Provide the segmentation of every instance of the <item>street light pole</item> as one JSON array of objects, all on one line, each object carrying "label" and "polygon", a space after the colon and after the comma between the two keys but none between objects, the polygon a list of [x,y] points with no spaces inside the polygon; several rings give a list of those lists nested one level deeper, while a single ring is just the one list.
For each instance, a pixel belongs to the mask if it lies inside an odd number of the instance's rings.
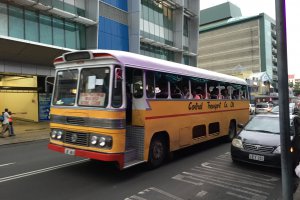
[{"label": "street light pole", "polygon": [[278,69],[279,95],[280,131],[281,153],[281,162],[282,184],[282,200],[292,200],[293,198],[292,167],[291,152],[290,154],[289,150],[291,146],[290,136],[290,132],[289,105],[288,77],[287,52],[286,27],[286,6],[285,0],[275,0],[276,8],[276,27],[277,37],[278,59]]}]

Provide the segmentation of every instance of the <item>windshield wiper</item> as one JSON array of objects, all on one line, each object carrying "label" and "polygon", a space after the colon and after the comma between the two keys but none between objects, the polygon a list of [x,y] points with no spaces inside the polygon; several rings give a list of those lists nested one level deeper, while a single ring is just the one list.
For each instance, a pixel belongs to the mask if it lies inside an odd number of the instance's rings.
[{"label": "windshield wiper", "polygon": [[254,131],[259,132],[270,133],[279,134],[279,132],[274,132],[265,130],[255,129],[245,129],[243,130],[250,131]]}]

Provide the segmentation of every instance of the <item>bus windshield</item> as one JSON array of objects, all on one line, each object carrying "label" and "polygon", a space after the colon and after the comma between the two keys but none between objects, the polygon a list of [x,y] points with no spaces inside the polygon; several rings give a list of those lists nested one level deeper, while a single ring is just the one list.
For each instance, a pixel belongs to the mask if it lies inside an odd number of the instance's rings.
[{"label": "bus windshield", "polygon": [[77,89],[78,75],[78,71],[77,69],[73,69],[71,70],[62,70],[57,72],[55,88],[54,90],[53,105],[71,106],[75,104],[75,100]]},{"label": "bus windshield", "polygon": [[108,102],[109,90],[110,67],[103,67],[101,68],[86,68],[81,70],[80,80],[78,101],[78,105],[81,106],[89,106],[106,107]]}]

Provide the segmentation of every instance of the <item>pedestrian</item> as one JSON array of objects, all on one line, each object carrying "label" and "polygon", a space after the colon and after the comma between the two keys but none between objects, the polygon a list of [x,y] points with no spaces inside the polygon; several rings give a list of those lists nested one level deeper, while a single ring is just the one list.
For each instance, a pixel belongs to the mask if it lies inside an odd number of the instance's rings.
[{"label": "pedestrian", "polygon": [[14,132],[13,125],[12,113],[10,111],[8,112],[10,116],[8,120],[9,120],[9,128],[8,126],[9,132],[9,137],[14,136],[15,136]]},{"label": "pedestrian", "polygon": [[0,138],[4,138],[4,133],[9,130],[9,120],[10,116],[8,112],[8,110],[6,107],[5,110],[3,114],[2,130],[0,136]]}]

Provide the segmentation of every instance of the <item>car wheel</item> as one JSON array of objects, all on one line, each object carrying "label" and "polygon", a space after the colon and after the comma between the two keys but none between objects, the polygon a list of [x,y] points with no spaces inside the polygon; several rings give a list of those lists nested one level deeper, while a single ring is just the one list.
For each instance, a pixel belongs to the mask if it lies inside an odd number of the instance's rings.
[{"label": "car wheel", "polygon": [[166,157],[166,144],[162,137],[154,137],[151,142],[149,152],[148,164],[150,168],[155,168],[161,165],[164,161]]},{"label": "car wheel", "polygon": [[236,135],[236,126],[235,122],[231,121],[229,126],[229,130],[227,138],[228,143],[229,142],[231,142]]}]

